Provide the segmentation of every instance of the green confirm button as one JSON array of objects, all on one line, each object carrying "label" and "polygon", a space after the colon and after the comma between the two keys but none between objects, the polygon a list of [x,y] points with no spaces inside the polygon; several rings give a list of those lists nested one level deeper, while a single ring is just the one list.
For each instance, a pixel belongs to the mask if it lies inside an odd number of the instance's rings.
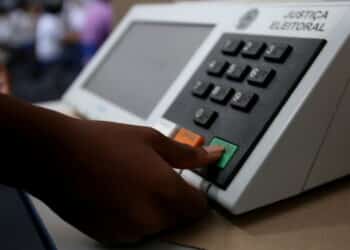
[{"label": "green confirm button", "polygon": [[238,146],[231,143],[225,141],[216,137],[210,142],[211,147],[213,145],[217,145],[221,146],[225,148],[225,152],[224,153],[220,159],[217,164],[218,167],[223,169],[226,168],[231,160],[237,152],[238,150]]}]

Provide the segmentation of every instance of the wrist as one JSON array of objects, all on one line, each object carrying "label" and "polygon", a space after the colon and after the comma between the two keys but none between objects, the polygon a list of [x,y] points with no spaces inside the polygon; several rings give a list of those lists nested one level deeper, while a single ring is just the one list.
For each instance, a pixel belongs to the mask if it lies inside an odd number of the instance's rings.
[{"label": "wrist", "polygon": [[38,136],[37,140],[42,141],[38,144],[34,143],[33,147],[36,152],[32,152],[33,158],[29,161],[38,163],[35,167],[36,171],[28,174],[29,178],[24,181],[25,185],[25,190],[40,198],[45,198],[45,201],[53,195],[57,194],[57,192],[63,189],[67,182],[67,179],[71,173],[73,161],[73,147],[74,141],[77,141],[77,135],[76,133],[79,121],[73,118],[56,113],[50,112],[51,113],[39,127],[35,127],[33,130],[38,132]]}]

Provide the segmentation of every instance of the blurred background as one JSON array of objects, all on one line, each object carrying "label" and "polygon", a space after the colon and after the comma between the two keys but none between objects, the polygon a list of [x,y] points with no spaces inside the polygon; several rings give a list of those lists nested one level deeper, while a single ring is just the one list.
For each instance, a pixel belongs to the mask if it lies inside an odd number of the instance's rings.
[{"label": "blurred background", "polygon": [[100,0],[0,0],[0,92],[8,93],[30,102],[44,102],[59,99],[72,82],[101,46],[114,28],[133,4],[147,2],[167,2],[162,1]]}]

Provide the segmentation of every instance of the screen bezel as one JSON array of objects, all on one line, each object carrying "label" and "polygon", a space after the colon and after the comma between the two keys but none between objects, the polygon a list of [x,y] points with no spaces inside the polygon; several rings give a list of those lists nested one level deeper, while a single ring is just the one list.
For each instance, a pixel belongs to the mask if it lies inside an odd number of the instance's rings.
[{"label": "screen bezel", "polygon": [[[208,18],[205,16],[192,17],[191,13],[181,13],[180,7],[179,11],[174,10],[175,6],[161,5],[143,6],[134,7],[119,25],[102,47],[97,54],[81,73],[63,98],[64,102],[70,105],[81,115],[89,119],[103,120],[140,125],[151,125],[162,116],[185,84],[185,78],[189,78],[191,73],[200,62],[199,58],[203,58],[206,53],[202,48],[207,45],[208,41],[212,40],[213,45],[215,42],[212,37],[218,22],[215,18]],[[115,46],[134,22],[145,23],[169,24],[186,25],[212,26],[212,29],[194,54],[189,61],[184,67],[178,77],[158,102],[156,106],[147,119],[143,119],[132,113],[85,88],[85,85],[89,80],[92,75],[104,61],[108,54]]]}]

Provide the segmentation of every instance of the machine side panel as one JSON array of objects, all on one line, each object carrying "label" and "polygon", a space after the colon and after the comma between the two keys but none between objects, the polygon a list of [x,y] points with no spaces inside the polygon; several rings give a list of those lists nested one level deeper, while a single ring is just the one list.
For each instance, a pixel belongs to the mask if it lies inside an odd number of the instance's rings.
[{"label": "machine side panel", "polygon": [[349,174],[350,172],[350,81],[339,104],[339,108],[334,117],[333,122],[329,128],[329,131],[321,149],[318,157],[316,161],[305,186],[305,191]]}]

